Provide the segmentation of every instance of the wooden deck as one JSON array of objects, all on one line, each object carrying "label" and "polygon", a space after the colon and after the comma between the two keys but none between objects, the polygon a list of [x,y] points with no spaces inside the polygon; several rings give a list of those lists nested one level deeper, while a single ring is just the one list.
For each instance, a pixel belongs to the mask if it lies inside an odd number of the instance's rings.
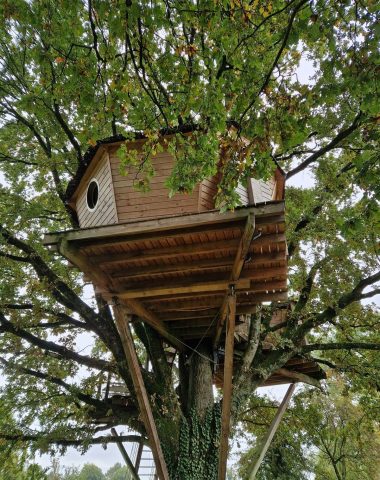
[{"label": "wooden deck", "polygon": [[[239,315],[253,313],[258,304],[265,302],[284,302],[287,298],[287,251],[285,233],[284,201],[275,201],[237,209],[233,212],[221,213],[214,211],[158,218],[49,234],[45,236],[44,243],[48,248],[58,251],[83,272],[107,301],[120,303],[132,314],[137,315],[159,332],[167,342],[179,349],[186,349],[187,345],[193,346],[202,338],[210,338],[215,347],[221,343],[226,315],[226,305],[229,289],[233,286],[236,296],[236,328],[239,328]],[[276,376],[272,383],[282,383]],[[290,380],[283,378],[283,384]]]}]

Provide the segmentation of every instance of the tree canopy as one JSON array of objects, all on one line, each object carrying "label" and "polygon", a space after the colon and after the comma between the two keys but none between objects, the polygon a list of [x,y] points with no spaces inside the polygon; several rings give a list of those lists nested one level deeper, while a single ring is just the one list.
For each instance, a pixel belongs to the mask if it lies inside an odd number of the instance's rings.
[{"label": "tree canopy", "polygon": [[[271,307],[266,306],[252,317],[249,342],[234,379],[234,423],[239,419],[254,389],[296,354],[313,359],[326,369],[340,371],[351,390],[362,392],[368,404],[375,402],[379,391],[379,312],[372,300],[380,293],[379,244],[380,167],[378,137],[379,22],[375,1],[263,0],[106,1],[102,0],[0,0],[0,265],[2,280],[0,287],[0,361],[6,379],[1,389],[0,439],[14,445],[27,445],[43,451],[70,446],[86,449],[90,444],[116,441],[108,432],[110,426],[123,425],[122,440],[146,439],[122,346],[108,306],[98,295],[90,298],[81,275],[59,257],[47,252],[40,243],[44,232],[77,227],[77,217],[66,202],[65,187],[77,168],[84,164],[84,151],[109,135],[145,132],[148,144],[138,187],[146,190],[154,173],[152,158],[162,135],[169,131],[173,133],[168,147],[177,160],[167,186],[169,192],[189,192],[197,182],[221,170],[217,202],[226,209],[238,205],[235,187],[250,177],[265,178],[277,167],[286,175],[287,236],[289,255],[289,294],[296,306],[281,336],[268,325]],[[143,371],[172,478],[213,478],[214,453],[204,445],[217,441],[218,401],[213,399],[211,383],[193,394],[209,399],[209,410],[203,423],[177,396],[177,372],[166,359],[161,338],[153,330],[136,322],[135,334],[141,353],[150,359],[153,371]],[[178,365],[180,382],[212,352],[205,344],[202,357],[183,358]],[[105,393],[108,376],[126,384],[127,394],[112,397]],[[278,337],[275,350],[263,355],[262,344],[268,333]],[[191,125],[194,131],[191,140],[181,134],[182,125]],[[193,448],[197,439],[209,453]],[[124,163],[138,161],[133,156],[123,155]],[[305,79],[305,69],[310,70],[310,80]]]},{"label": "tree canopy", "polygon": [[[330,380],[327,391],[311,390],[308,386],[297,393],[282,423],[258,473],[257,479],[264,480],[308,479],[312,475],[318,480],[377,479],[379,469],[380,433],[378,419],[378,404],[368,406],[364,395],[351,393],[340,377],[335,375]],[[266,429],[276,407],[271,400],[255,397],[251,402],[242,419],[244,426],[237,438],[251,446],[250,434],[257,436]],[[239,460],[239,478],[248,478],[250,469],[253,448],[249,448]]]}]

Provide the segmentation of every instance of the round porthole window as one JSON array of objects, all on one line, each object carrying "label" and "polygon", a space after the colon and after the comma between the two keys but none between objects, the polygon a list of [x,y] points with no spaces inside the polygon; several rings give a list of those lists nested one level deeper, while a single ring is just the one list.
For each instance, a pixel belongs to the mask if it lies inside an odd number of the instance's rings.
[{"label": "round porthole window", "polygon": [[88,186],[87,193],[87,205],[90,210],[94,210],[96,207],[98,202],[99,194],[99,189],[97,181],[94,179],[91,181]]}]

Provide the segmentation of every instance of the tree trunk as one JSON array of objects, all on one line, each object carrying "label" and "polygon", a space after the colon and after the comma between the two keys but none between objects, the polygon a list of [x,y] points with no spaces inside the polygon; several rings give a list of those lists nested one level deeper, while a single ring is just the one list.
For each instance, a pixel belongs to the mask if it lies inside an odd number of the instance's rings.
[{"label": "tree trunk", "polygon": [[203,343],[196,348],[199,354],[195,352],[187,358],[180,357],[179,366],[180,381],[178,391],[181,405],[182,415],[180,426],[177,451],[175,451],[163,441],[162,445],[171,480],[217,480],[217,473],[220,431],[220,404],[214,402],[212,376],[211,345]]}]

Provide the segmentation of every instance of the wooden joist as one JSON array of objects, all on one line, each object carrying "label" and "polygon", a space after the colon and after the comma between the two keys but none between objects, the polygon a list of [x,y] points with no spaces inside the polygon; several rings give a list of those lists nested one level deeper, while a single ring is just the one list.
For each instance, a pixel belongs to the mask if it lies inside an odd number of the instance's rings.
[{"label": "wooden joist", "polygon": [[[167,286],[167,285],[160,287],[147,287],[140,289],[130,289],[125,292],[118,293],[118,297],[122,299],[150,298],[152,297],[166,295],[175,296],[178,294],[191,293],[189,294],[196,293],[222,291],[228,288],[229,282],[224,281],[202,282],[196,282],[198,283],[190,282],[186,283],[176,282],[178,286]],[[236,282],[236,288],[245,290],[250,288],[250,279],[243,279]]]},{"label": "wooden joist", "polygon": [[[220,258],[212,258],[200,259],[192,262],[186,261],[168,264],[164,263],[147,265],[148,266],[129,266],[124,269],[109,273],[112,278],[119,279],[138,279],[145,276],[149,277],[157,275],[189,272],[198,271],[203,271],[228,268],[230,271],[234,261],[235,255],[227,255]],[[269,254],[261,254],[253,255],[250,261],[256,268],[268,265],[273,265],[274,262],[286,262],[286,257],[285,252],[276,252]]]},{"label": "wooden joist", "polygon": [[[151,309],[155,311],[165,312],[170,311],[185,311],[196,308],[199,309],[218,307],[220,310],[221,300],[221,296],[217,297],[208,295],[209,296],[203,296],[196,299],[189,297],[183,300],[179,299],[162,298],[158,297],[147,300],[145,304],[150,306]],[[275,292],[252,294],[249,296],[243,295],[242,298],[238,298],[238,306],[255,309],[255,305],[265,302],[278,302],[287,300],[287,293],[285,290],[281,292]],[[244,312],[248,314],[252,312]]]},{"label": "wooden joist", "polygon": [[[180,310],[174,309],[174,311],[169,311],[163,312],[162,319],[164,322],[182,323],[182,321],[197,319],[210,318],[214,318],[218,314],[219,310],[218,308],[207,308],[199,307],[192,310]],[[250,306],[246,307],[242,306],[243,307],[237,307],[236,314],[239,315],[244,315],[253,313],[257,310],[255,306]]]},{"label": "wooden joist", "polygon": [[116,324],[119,331],[127,361],[133,382],[135,391],[139,406],[141,415],[148,437],[153,455],[158,476],[160,480],[169,480],[169,476],[166,465],[152,412],[142,375],[139,362],[134,345],[128,322],[128,315],[125,314],[121,306],[116,305],[113,307]]},{"label": "wooden joist", "polygon": [[[124,253],[113,253],[93,256],[92,259],[97,265],[109,265],[121,263],[131,263],[142,260],[147,261],[167,259],[174,258],[180,256],[190,256],[200,254],[214,253],[217,251],[223,252],[230,251],[235,251],[239,246],[240,240],[236,238],[225,240],[207,241],[203,243],[193,243],[186,245],[179,245],[170,247],[166,247],[147,249],[132,249]],[[285,235],[281,233],[277,234],[272,234],[264,235],[255,241],[255,247],[266,247],[271,244],[276,244],[283,243],[285,246]]]}]

